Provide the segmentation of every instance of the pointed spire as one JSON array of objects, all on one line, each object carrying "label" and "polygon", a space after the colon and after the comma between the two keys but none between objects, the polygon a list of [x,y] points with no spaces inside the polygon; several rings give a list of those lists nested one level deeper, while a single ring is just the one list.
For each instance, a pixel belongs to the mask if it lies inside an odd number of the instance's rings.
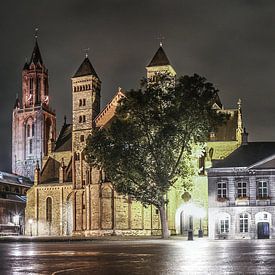
[{"label": "pointed spire", "polygon": [[33,62],[35,64],[36,64],[39,62],[42,66],[43,62],[42,58],[38,44],[37,37],[36,35],[34,50],[33,48],[33,50],[29,64],[31,64]]},{"label": "pointed spire", "polygon": [[86,56],[84,60],[74,75],[73,78],[78,77],[89,75],[92,75],[98,78],[98,76],[90,61],[87,56]]},{"label": "pointed spire", "polygon": [[171,65],[169,60],[162,46],[162,42],[160,42],[160,46],[159,48],[152,59],[148,66],[149,67],[160,66]]}]

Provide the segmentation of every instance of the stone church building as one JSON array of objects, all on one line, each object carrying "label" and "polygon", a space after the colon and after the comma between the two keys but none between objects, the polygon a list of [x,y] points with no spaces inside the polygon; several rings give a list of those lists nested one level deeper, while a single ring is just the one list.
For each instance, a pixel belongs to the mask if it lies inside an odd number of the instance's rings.
[{"label": "stone church building", "polygon": [[[118,101],[123,95],[123,90],[119,88],[109,103],[102,108],[100,107],[101,85],[100,79],[87,56],[83,61],[72,78],[72,124],[68,124],[65,120],[57,138],[56,135],[56,114],[50,109],[48,81],[48,72],[43,62],[38,45],[36,41],[30,62],[25,64],[22,75],[22,100],[17,99],[13,113],[13,171],[18,174],[26,175],[34,178],[34,186],[27,192],[26,225],[25,234],[30,235],[81,235],[85,236],[113,234],[134,235],[155,235],[160,234],[161,226],[158,210],[152,206],[145,208],[137,201],[128,197],[117,194],[112,185],[105,176],[104,171],[89,166],[85,161],[83,153],[88,135],[92,134],[94,127],[106,127],[112,120]],[[172,234],[184,234],[190,227],[196,232],[200,225],[207,235],[207,210],[208,204],[207,179],[204,168],[211,167],[211,160],[224,158],[240,145],[243,130],[241,108],[240,101],[236,109],[224,109],[219,97],[213,106],[217,111],[229,114],[229,119],[226,125],[222,126],[215,132],[211,132],[204,152],[198,152],[195,160],[200,169],[199,175],[194,177],[194,187],[189,196],[189,201],[183,199],[185,192],[179,183],[168,194],[169,203],[167,209],[168,226]],[[157,72],[167,72],[176,77],[176,73],[161,45],[147,67],[147,78],[152,78]]]}]

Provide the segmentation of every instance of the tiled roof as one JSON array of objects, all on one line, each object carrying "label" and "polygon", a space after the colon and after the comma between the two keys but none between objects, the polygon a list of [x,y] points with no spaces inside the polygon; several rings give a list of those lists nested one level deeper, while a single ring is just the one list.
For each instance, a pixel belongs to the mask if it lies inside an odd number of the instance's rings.
[{"label": "tiled roof", "polygon": [[77,77],[89,75],[93,75],[97,77],[98,79],[98,76],[89,59],[86,57],[76,72],[73,77]]},{"label": "tiled roof", "polygon": [[214,162],[213,168],[217,168],[238,167],[248,167],[274,154],[275,154],[275,142],[249,142],[245,145],[243,145],[238,148],[234,151],[227,157],[222,160]]},{"label": "tiled roof", "polygon": [[3,183],[14,185],[28,186],[32,186],[32,181],[28,178],[14,174],[4,172],[0,171],[0,182]]},{"label": "tiled roof", "polygon": [[170,65],[170,63],[166,54],[164,51],[162,46],[161,45],[155,54],[151,61],[147,67],[160,66]]},{"label": "tiled roof", "polygon": [[70,151],[72,150],[72,125],[70,124],[66,124],[64,123],[61,130],[57,140],[56,143],[55,148],[55,152]]}]

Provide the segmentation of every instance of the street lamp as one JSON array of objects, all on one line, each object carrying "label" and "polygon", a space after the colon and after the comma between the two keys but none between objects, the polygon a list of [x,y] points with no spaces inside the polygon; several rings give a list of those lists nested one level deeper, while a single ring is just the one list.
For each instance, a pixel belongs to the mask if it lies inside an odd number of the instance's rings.
[{"label": "street lamp", "polygon": [[30,235],[32,238],[32,229],[33,219],[29,219],[28,221],[30,225]]},{"label": "street lamp", "polygon": [[188,236],[188,240],[193,240],[193,217],[201,219],[200,220],[200,227],[198,232],[198,236],[199,238],[203,237],[202,223],[202,219],[205,217],[206,213],[205,214],[205,209],[196,205],[193,203],[187,203],[184,208],[186,214],[189,215],[189,225]]}]

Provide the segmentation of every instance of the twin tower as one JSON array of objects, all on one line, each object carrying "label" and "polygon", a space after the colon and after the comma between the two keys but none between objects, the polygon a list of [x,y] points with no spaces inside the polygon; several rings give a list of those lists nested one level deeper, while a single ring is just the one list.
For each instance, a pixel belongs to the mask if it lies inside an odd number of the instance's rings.
[{"label": "twin tower", "polygon": [[[25,63],[22,73],[22,96],[21,101],[17,96],[13,111],[12,138],[12,172],[16,174],[34,179],[34,171],[37,166],[42,167],[43,159],[55,150],[56,136],[56,115],[50,106],[50,100],[48,80],[48,71],[43,62],[38,43],[36,38],[33,51],[29,62]],[[75,74],[72,78],[72,109],[73,113],[72,120],[72,151],[75,166],[81,165],[82,152],[86,144],[86,139],[95,125],[95,119],[100,112],[100,100],[101,82],[96,72],[87,56],[84,60]],[[161,45],[147,67],[147,78],[152,78],[156,73],[163,72],[168,72],[173,76],[177,75],[170,63]],[[74,174],[73,181],[76,186],[82,186],[85,178],[80,175]],[[81,171],[80,167],[75,167],[75,171]]]}]

